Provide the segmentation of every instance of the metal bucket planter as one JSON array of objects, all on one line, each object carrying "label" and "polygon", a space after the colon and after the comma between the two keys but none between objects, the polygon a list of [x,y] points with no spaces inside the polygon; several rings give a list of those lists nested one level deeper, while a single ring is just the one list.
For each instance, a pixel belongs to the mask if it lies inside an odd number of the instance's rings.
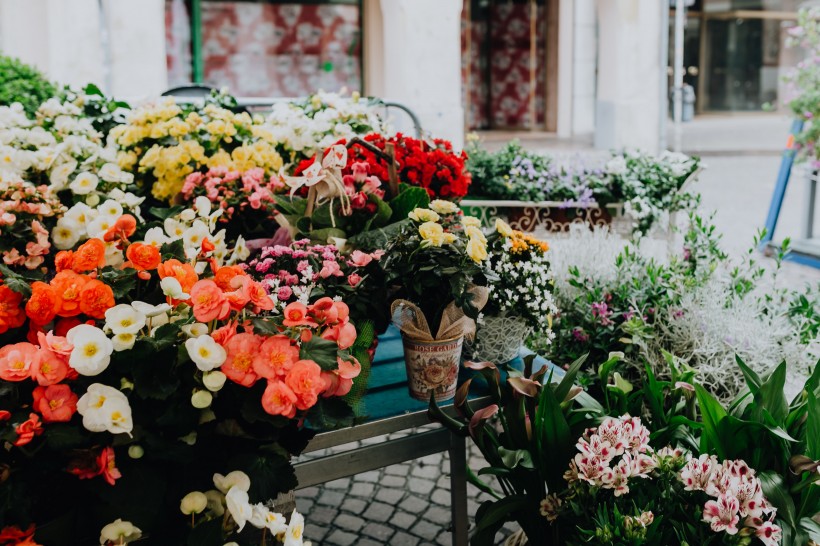
[{"label": "metal bucket planter", "polygon": [[402,334],[403,344],[410,396],[421,401],[429,401],[431,393],[437,402],[452,399],[455,394],[463,342],[463,337],[445,340],[427,341],[410,338]]},{"label": "metal bucket planter", "polygon": [[532,330],[522,318],[513,316],[485,316],[482,323],[478,325],[475,339],[467,345],[466,351],[471,359],[492,362],[496,364],[501,364],[511,361],[518,356],[524,341]]}]

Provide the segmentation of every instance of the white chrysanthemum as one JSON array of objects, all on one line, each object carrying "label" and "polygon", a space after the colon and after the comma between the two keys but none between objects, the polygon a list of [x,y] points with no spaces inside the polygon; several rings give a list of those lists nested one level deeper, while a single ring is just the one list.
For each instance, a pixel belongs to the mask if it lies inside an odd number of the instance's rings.
[{"label": "white chrysanthemum", "polygon": [[187,351],[191,359],[200,370],[205,371],[213,370],[221,366],[227,358],[227,354],[224,348],[220,345],[209,335],[203,335],[186,340],[185,345]]},{"label": "white chrysanthemum", "polygon": [[82,324],[70,329],[66,337],[69,343],[74,346],[69,357],[69,365],[82,375],[93,376],[100,374],[108,367],[113,349],[113,345],[101,329],[86,324]]}]

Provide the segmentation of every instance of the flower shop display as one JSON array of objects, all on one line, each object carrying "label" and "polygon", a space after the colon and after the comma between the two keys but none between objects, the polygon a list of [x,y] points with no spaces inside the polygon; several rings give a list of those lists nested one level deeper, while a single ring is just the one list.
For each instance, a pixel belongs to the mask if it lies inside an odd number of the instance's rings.
[{"label": "flower shop display", "polygon": [[[516,358],[524,341],[532,330],[539,332],[539,339],[548,343],[552,335],[552,318],[557,312],[552,295],[552,280],[547,252],[549,248],[547,244],[525,233],[512,229],[503,220],[497,219],[495,232],[488,236],[488,255],[487,268],[494,275],[487,285],[489,289],[489,299],[477,328],[475,340],[468,344],[468,354],[472,359],[489,361],[501,364]],[[463,221],[471,220],[465,217]]]},{"label": "flower shop display", "polygon": [[344,92],[334,93],[320,91],[300,101],[275,103],[265,123],[266,128],[270,131],[281,155],[291,164],[295,165],[306,159],[311,159],[341,139],[348,140],[357,136],[364,136],[372,133],[387,134],[387,126],[375,110],[371,99],[362,99],[356,91],[347,97]]},{"label": "flower shop display", "polygon": [[57,90],[53,84],[47,80],[43,74],[32,66],[23,63],[17,59],[5,56],[0,56],[0,105],[10,105],[18,102],[28,115],[32,115],[43,102],[57,94]]},{"label": "flower shop display", "polygon": [[[0,350],[0,435],[9,447],[1,457],[4,496],[0,505],[0,528],[34,529],[34,539],[50,545],[64,544],[73,537],[84,540],[117,517],[132,522],[146,536],[161,537],[171,543],[184,543],[191,532],[185,520],[171,517],[180,498],[216,468],[243,469],[254,481],[247,494],[253,503],[264,502],[296,485],[288,457],[302,448],[311,433],[301,427],[305,420],[324,428],[351,424],[353,415],[348,394],[368,361],[365,350],[373,340],[359,338],[346,303],[325,297],[309,303],[291,302],[278,314],[266,289],[235,264],[249,256],[242,240],[228,245],[206,198],[166,218],[163,225],[152,221],[141,240],[136,240],[136,221],[132,216],[104,217],[111,227],[95,236],[87,233],[53,257],[54,266],[44,272],[3,270],[3,344]],[[225,537],[219,536],[197,544],[223,544]]]},{"label": "flower shop display", "polygon": [[629,219],[629,232],[646,233],[664,217],[677,211],[695,209],[697,196],[684,190],[686,183],[695,176],[700,167],[699,159],[666,151],[657,157],[637,151],[613,152],[609,160],[586,163],[577,158],[559,161],[524,149],[514,141],[496,153],[485,152],[473,141],[467,166],[476,181],[464,206],[471,207],[470,200],[486,200],[519,201],[533,204],[527,207],[512,207],[508,204],[482,204],[473,208],[490,209],[489,213],[469,212],[482,216],[509,209],[510,223],[528,232],[538,227],[551,231],[566,231],[565,225],[580,221],[600,225],[612,224],[615,216],[624,215]]},{"label": "flower shop display", "polygon": [[180,191],[188,174],[216,167],[225,167],[230,170],[243,172],[255,168],[262,168],[267,175],[276,174],[283,165],[282,158],[276,151],[274,137],[259,118],[253,118],[247,113],[235,113],[225,106],[235,106],[235,98],[216,94],[207,99],[204,105],[188,104],[181,105],[168,98],[133,109],[127,116],[127,122],[111,129],[110,137],[118,148],[118,163],[124,169],[134,171],[138,186],[158,200],[171,201]]},{"label": "flower shop display", "polygon": [[799,159],[806,161],[810,169],[815,171],[820,168],[820,148],[816,145],[820,139],[820,127],[815,121],[820,114],[820,100],[817,95],[816,91],[820,82],[820,10],[816,7],[807,7],[799,11],[797,23],[787,29],[786,46],[794,48],[800,48],[804,53],[802,60],[783,78],[787,86],[787,98],[785,102],[796,118],[805,122],[803,130],[794,136],[794,143]]},{"label": "flower shop display", "polygon": [[392,320],[402,332],[411,396],[425,401],[433,395],[440,400],[450,399],[454,394],[463,340],[474,335],[476,317],[487,301],[487,288],[473,284],[481,273],[488,257],[486,237],[474,223],[461,215],[457,205],[444,200],[433,200],[428,208],[417,208],[410,215],[411,220],[387,246],[383,263],[388,286],[395,286],[395,299],[391,305]]},{"label": "flower shop display", "polygon": [[4,265],[14,269],[23,268],[27,270],[35,270],[41,267],[52,250],[52,244],[49,236],[50,230],[56,222],[55,218],[64,212],[65,208],[47,186],[35,186],[19,180],[15,182],[0,179],[0,252]]}]

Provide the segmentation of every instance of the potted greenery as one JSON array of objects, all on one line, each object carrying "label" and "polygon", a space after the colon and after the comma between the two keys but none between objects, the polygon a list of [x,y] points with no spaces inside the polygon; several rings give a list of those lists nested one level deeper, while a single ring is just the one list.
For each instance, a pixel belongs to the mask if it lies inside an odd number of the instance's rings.
[{"label": "potted greenery", "polygon": [[475,330],[475,319],[486,301],[487,288],[474,286],[473,282],[479,275],[487,258],[486,238],[472,220],[462,217],[456,204],[442,200],[433,200],[428,208],[417,208],[410,215],[410,221],[388,244],[383,264],[388,285],[394,287],[394,301],[392,305],[392,319],[402,332],[411,396],[427,401],[432,393],[439,400],[453,397],[464,336],[471,337]]},{"label": "potted greenery", "polygon": [[496,219],[496,229],[488,238],[488,258],[487,267],[492,276],[486,281],[490,291],[488,302],[479,321],[474,342],[468,344],[468,351],[472,359],[504,363],[517,357],[524,341],[531,331],[536,330],[541,339],[549,339],[553,336],[551,328],[553,315],[557,312],[552,295],[552,279],[547,253],[550,246],[530,235],[513,229],[502,220]]}]

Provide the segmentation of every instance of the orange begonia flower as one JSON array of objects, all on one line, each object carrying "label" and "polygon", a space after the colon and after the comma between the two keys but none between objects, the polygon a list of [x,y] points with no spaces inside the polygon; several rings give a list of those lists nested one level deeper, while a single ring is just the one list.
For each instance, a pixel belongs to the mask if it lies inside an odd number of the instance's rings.
[{"label": "orange begonia flower", "polygon": [[52,280],[50,284],[54,289],[60,301],[60,308],[56,314],[63,317],[70,317],[78,315],[82,312],[80,308],[81,293],[86,284],[91,280],[88,276],[78,274],[70,270],[65,270],[58,273]]},{"label": "orange begonia flower", "polygon": [[214,280],[219,287],[224,291],[230,291],[234,289],[231,284],[233,278],[239,275],[247,275],[239,266],[223,266],[217,270],[214,276]]},{"label": "orange begonia flower", "polygon": [[55,257],[55,267],[57,272],[73,268],[74,255],[73,251],[68,250],[58,252]]},{"label": "orange begonia flower", "polygon": [[80,300],[80,308],[82,312],[92,318],[101,319],[105,317],[105,312],[115,305],[114,295],[111,287],[101,281],[91,278],[81,291]]},{"label": "orange begonia flower", "polygon": [[138,271],[148,271],[156,269],[161,261],[160,251],[155,246],[142,243],[134,243],[129,245],[126,251],[126,256],[130,262],[126,265],[132,267]]},{"label": "orange begonia flower", "polygon": [[33,324],[40,326],[47,324],[54,319],[61,307],[61,302],[57,292],[52,286],[43,282],[37,281],[32,284],[32,294],[25,307],[25,312]]},{"label": "orange begonia flower", "polygon": [[26,317],[22,304],[22,295],[16,292],[4,285],[0,285],[0,334],[4,333],[10,329],[17,328],[24,324]]},{"label": "orange begonia flower", "polygon": [[174,277],[179,282],[183,292],[189,293],[194,284],[199,280],[198,276],[193,266],[175,259],[171,259],[162,263],[157,267],[157,271],[161,279],[168,277]]},{"label": "orange begonia flower", "polygon": [[111,242],[117,240],[126,240],[136,232],[136,220],[131,214],[124,214],[107,230],[103,237],[106,242]]},{"label": "orange begonia flower", "polygon": [[93,238],[82,244],[73,254],[72,269],[78,273],[82,273],[100,268],[105,265],[105,257],[106,247],[104,242],[99,239]]}]

